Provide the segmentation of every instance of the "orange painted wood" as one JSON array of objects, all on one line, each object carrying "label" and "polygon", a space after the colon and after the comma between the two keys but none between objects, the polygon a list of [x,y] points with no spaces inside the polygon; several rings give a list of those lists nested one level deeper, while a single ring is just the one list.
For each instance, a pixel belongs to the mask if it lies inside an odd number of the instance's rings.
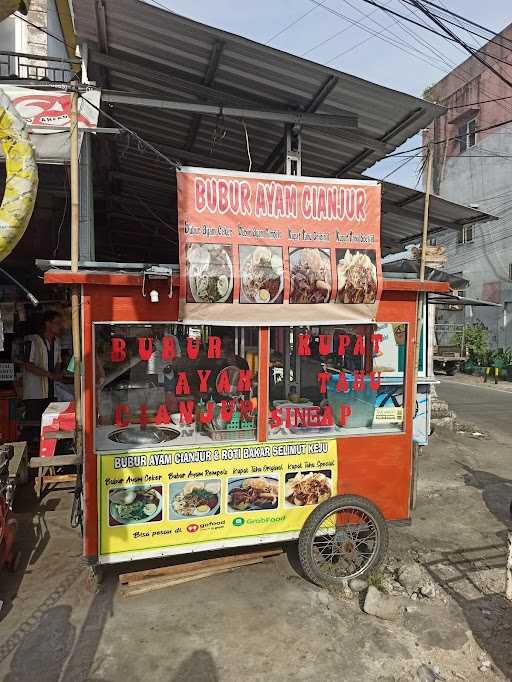
[{"label": "orange painted wood", "polygon": [[[49,270],[44,275],[44,284],[81,284],[127,286],[142,286],[143,277],[139,274],[83,271],[75,273],[68,271]],[[383,292],[396,291],[422,291],[440,293],[449,293],[450,289],[448,282],[423,281],[417,280],[395,280],[383,279]],[[176,277],[173,287],[177,292],[179,288]],[[153,280],[150,285],[153,289],[154,282],[159,280]],[[149,279],[146,283],[147,287]]]},{"label": "orange painted wood", "polygon": [[[415,281],[400,281],[395,289],[395,281],[386,280],[376,319],[380,322],[402,322],[408,324],[405,397],[404,432],[400,434],[386,435],[350,436],[338,439],[338,493],[363,495],[378,505],[387,520],[408,519],[412,455],[413,382],[414,340],[416,332],[416,303],[418,287]],[[142,296],[140,279],[132,284],[133,276],[121,276],[128,278],[120,283],[116,279],[97,287],[100,282],[88,282],[83,287],[84,361],[85,376],[84,387],[84,441],[85,447],[84,476],[85,520],[84,554],[92,558],[98,554],[97,458],[94,452],[93,439],[95,418],[93,376],[94,363],[92,326],[94,322],[127,322],[131,321],[172,322],[178,319],[178,292],[169,300],[166,282],[156,280],[150,286],[159,290],[160,300],[155,305]],[[258,438],[262,441],[266,439],[268,374],[269,330],[264,328],[260,329]],[[429,290],[445,291],[445,284],[428,282]]]},{"label": "orange painted wood", "polygon": [[45,284],[84,284],[103,285],[114,284],[117,286],[127,286],[142,285],[142,276],[138,274],[118,273],[110,273],[83,271],[73,273],[69,271],[53,271],[51,270],[44,273],[44,280]]},{"label": "orange painted wood", "polygon": [[259,340],[260,346],[258,356],[258,364],[259,368],[258,377],[258,422],[257,437],[259,441],[263,442],[267,440],[267,428],[269,376],[269,352],[270,336],[268,327],[263,327],[260,329]]},{"label": "orange painted wood", "polygon": [[416,280],[392,280],[384,279],[383,284],[383,288],[384,292],[391,291],[402,291],[400,292],[411,291],[418,292],[418,291],[438,293],[450,293],[450,288],[447,282],[424,281]]},{"label": "orange painted wood", "polygon": [[92,330],[93,307],[91,298],[87,291],[82,294],[83,337],[83,403],[84,469],[83,491],[84,499],[84,529],[83,552],[85,557],[96,557],[98,553],[98,512],[97,489],[97,459],[94,449],[95,408],[94,403],[94,362]]}]

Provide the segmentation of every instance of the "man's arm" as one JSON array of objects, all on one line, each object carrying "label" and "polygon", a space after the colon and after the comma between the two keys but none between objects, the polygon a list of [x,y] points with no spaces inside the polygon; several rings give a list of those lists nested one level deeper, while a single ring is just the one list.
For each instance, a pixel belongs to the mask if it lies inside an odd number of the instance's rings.
[{"label": "man's arm", "polygon": [[46,377],[54,381],[58,375],[57,373],[52,373],[30,362],[24,362],[24,366],[27,371],[35,375],[40,376]]}]

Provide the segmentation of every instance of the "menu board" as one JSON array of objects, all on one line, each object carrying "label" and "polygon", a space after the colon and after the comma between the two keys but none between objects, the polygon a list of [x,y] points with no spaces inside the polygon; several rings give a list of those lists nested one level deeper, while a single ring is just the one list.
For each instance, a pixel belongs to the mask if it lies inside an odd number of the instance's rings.
[{"label": "menu board", "polygon": [[337,441],[324,439],[287,442],[218,445],[200,448],[155,450],[99,455],[98,472],[100,555],[130,554],[163,548],[202,544],[211,549],[230,540],[235,544],[251,544],[250,538],[287,533],[296,536],[314,507],[337,493]]},{"label": "menu board", "polygon": [[382,285],[380,246],[380,186],[377,182],[314,178],[269,174],[259,174],[197,168],[183,168],[177,172],[180,251],[180,319],[189,324],[209,323],[247,325],[278,325],[294,323],[346,323],[375,321]]}]

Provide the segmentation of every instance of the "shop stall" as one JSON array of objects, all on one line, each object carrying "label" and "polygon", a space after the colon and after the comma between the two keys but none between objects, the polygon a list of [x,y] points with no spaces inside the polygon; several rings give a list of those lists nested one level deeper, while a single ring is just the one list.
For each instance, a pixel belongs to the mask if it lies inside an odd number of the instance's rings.
[{"label": "shop stall", "polygon": [[417,305],[420,292],[448,292],[446,282],[383,279],[380,261],[380,185],[372,181],[345,181],[188,168],[178,171],[180,267],[152,268],[144,272],[48,270],[46,283],[81,286],[83,385],[85,557],[95,566],[120,562],[260,544],[297,541],[303,569],[312,580],[323,585],[371,572],[382,558],[387,547],[387,523],[410,520],[414,407],[416,399]]}]

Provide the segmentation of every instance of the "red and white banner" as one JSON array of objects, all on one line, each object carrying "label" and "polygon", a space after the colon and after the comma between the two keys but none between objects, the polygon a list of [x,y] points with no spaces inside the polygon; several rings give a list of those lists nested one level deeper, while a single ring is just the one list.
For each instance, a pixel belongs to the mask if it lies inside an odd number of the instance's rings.
[{"label": "red and white banner", "polygon": [[182,321],[195,324],[206,323],[249,325],[287,325],[295,323],[345,323],[374,321],[382,287],[380,247],[380,223],[381,191],[378,182],[327,179],[194,168],[184,168],[177,172],[180,251],[180,311]]},{"label": "red and white banner", "polygon": [[[35,149],[37,161],[43,163],[63,163],[69,161],[69,132],[54,130],[58,128],[69,128],[71,115],[71,94],[57,89],[39,90],[11,85],[2,85],[1,88],[11,100],[18,112],[25,121],[29,131],[30,137]],[[99,112],[97,108],[100,104],[101,92],[97,90],[90,90],[79,97],[78,125],[80,129],[97,127]]]}]

